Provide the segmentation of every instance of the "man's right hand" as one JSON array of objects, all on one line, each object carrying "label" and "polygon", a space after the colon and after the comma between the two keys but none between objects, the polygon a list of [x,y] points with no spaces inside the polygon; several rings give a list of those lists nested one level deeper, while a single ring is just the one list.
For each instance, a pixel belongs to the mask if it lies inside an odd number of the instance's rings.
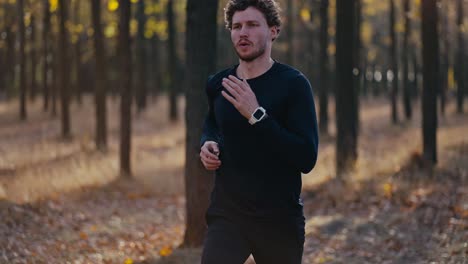
[{"label": "man's right hand", "polygon": [[213,141],[206,141],[201,148],[200,155],[201,161],[206,169],[209,170],[215,170],[219,168],[221,164],[221,162],[219,159],[219,148],[217,143]]}]

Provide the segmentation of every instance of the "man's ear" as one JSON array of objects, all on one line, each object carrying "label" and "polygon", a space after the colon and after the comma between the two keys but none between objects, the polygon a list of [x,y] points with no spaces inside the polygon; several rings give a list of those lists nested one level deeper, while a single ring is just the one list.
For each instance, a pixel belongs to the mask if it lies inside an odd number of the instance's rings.
[{"label": "man's ear", "polygon": [[279,35],[280,29],[278,26],[274,26],[270,27],[270,29],[271,37],[272,41],[276,40]]}]

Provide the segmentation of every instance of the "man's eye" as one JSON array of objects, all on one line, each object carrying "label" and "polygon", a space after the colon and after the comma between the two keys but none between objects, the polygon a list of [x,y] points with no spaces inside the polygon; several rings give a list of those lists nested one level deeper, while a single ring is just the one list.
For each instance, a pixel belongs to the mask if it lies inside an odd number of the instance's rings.
[{"label": "man's eye", "polygon": [[241,27],[238,25],[234,25],[233,24],[232,29],[238,29]]}]

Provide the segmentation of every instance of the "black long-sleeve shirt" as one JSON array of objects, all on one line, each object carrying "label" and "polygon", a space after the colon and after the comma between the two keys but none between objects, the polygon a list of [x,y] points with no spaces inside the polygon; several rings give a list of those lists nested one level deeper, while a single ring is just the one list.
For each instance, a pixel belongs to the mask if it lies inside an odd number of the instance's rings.
[{"label": "black long-sleeve shirt", "polygon": [[269,117],[251,126],[245,117],[241,115],[235,107],[221,95],[221,91],[226,89],[222,86],[222,79],[230,75],[236,76],[237,65],[209,77],[206,89],[209,105],[209,111],[203,129],[201,144],[209,140],[217,142],[220,149],[221,166],[216,172],[215,185],[212,193],[210,206],[207,213],[234,218],[249,216],[261,218],[268,217],[302,216],[302,206],[300,195],[302,183],[301,174],[311,171],[317,161],[318,139],[316,113],[310,84],[302,73],[289,66],[275,61],[272,67],[262,75],[247,81],[255,94],[260,105],[265,109]]}]

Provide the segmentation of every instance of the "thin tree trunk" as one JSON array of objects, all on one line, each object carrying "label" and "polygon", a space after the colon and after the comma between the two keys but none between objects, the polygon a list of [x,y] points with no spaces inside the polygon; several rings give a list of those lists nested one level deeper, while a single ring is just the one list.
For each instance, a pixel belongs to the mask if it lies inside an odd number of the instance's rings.
[{"label": "thin tree trunk", "polygon": [[59,24],[59,40],[60,75],[61,108],[62,130],[62,137],[66,139],[71,137],[69,102],[69,68],[68,45],[68,37],[66,27],[66,22],[68,18],[68,0],[60,0],[58,1],[60,17]]},{"label": "thin tree trunk", "polygon": [[20,119],[25,121],[27,117],[26,100],[26,73],[25,69],[26,65],[25,54],[25,35],[24,12],[24,0],[17,0],[18,16],[17,18],[18,20],[19,36],[18,34],[19,42],[19,64],[20,70],[19,74],[20,96]]},{"label": "thin tree trunk", "polygon": [[355,4],[355,0],[337,0],[336,8],[337,10],[337,24],[336,41],[337,45],[336,58],[336,63],[338,78],[338,84],[336,88],[336,121],[337,131],[336,154],[336,161],[337,173],[339,177],[347,170],[353,168],[357,159],[357,125],[354,117],[357,105],[357,94],[353,74],[353,68],[355,64],[353,53],[353,45],[348,45],[352,41],[355,33],[355,14],[354,10]]},{"label": "thin tree trunk", "polygon": [[328,53],[327,53],[329,41],[328,38],[328,16],[329,0],[321,0],[320,7],[320,19],[321,23],[320,30],[320,76],[321,84],[319,87],[319,105],[320,103],[319,112],[319,123],[320,133],[324,135],[328,134],[328,102],[329,72]]},{"label": "thin tree trunk", "polygon": [[101,20],[101,2],[99,1],[91,0],[91,7],[92,19],[94,30],[94,47],[96,62],[96,68],[95,97],[95,105],[96,125],[95,138],[96,148],[102,151],[106,151],[107,147],[107,131],[106,108],[107,73],[107,67],[105,59],[105,53],[103,40],[104,40],[102,31]]},{"label": "thin tree trunk", "polygon": [[362,70],[361,51],[361,45],[362,47],[361,38],[362,7],[361,0],[354,0],[355,2],[354,15],[355,25],[353,41],[353,49],[354,59],[353,57],[354,66],[353,70],[354,84],[356,95],[355,94],[356,102],[356,106],[353,113],[354,122],[356,125],[358,131],[359,129],[359,123],[360,125],[359,118],[359,96],[361,81]]},{"label": "thin tree trunk", "polygon": [[437,21],[437,0],[427,0],[422,2],[422,33],[423,55],[423,95],[422,106],[423,122],[422,126],[423,142],[423,158],[430,164],[435,164],[437,161],[437,143],[436,139],[437,131],[437,85],[439,84],[438,79],[438,67],[439,59]]},{"label": "thin tree trunk", "polygon": [[146,108],[147,91],[146,64],[146,40],[144,35],[145,31],[146,18],[145,9],[145,5],[144,1],[139,1],[137,5],[138,33],[137,31],[137,55],[138,63],[137,61],[139,75],[137,81],[138,83],[136,88],[137,88],[136,100],[138,112],[140,112]]},{"label": "thin tree trunk", "polygon": [[169,53],[168,51],[169,77],[170,81],[169,96],[169,117],[172,122],[178,120],[177,105],[177,94],[178,90],[177,83],[177,60],[178,62],[176,51],[176,37],[175,22],[175,18],[173,8],[173,0],[169,0],[167,4],[167,16],[169,36],[168,45]]},{"label": "thin tree trunk", "polygon": [[209,194],[213,185],[212,173],[205,170],[202,165],[199,159],[199,142],[202,132],[202,126],[207,108],[205,103],[206,99],[204,89],[208,75],[215,71],[216,59],[216,19],[218,0],[212,0],[200,1],[198,0],[188,0],[187,4],[186,37],[187,78],[186,95],[187,102],[186,109],[186,163],[185,168],[186,212],[186,228],[183,245],[187,247],[197,247],[202,245],[206,227],[204,217],[209,201]]},{"label": "thin tree trunk", "polygon": [[30,46],[31,65],[30,94],[30,99],[35,100],[37,92],[37,85],[36,74],[37,70],[36,45],[36,35],[35,18],[34,14],[31,14],[30,21],[31,25]]},{"label": "thin tree trunk", "polygon": [[119,0],[120,17],[119,26],[119,53],[121,69],[120,68],[121,84],[121,102],[120,143],[120,171],[122,176],[127,177],[131,177],[131,105],[132,100],[131,96],[132,76],[132,70],[130,29],[130,25],[131,7],[130,0]]},{"label": "thin tree trunk", "polygon": [[394,0],[390,0],[390,35],[391,39],[390,56],[391,65],[390,70],[394,73],[394,77],[392,81],[391,97],[392,113],[392,123],[395,124],[398,122],[398,109],[397,105],[398,91],[398,84],[399,80],[398,76],[397,55],[396,48],[397,44],[395,28],[395,5]]},{"label": "thin tree trunk", "polygon": [[448,86],[448,81],[449,59],[450,49],[449,38],[448,33],[449,35],[448,11],[448,2],[443,2],[442,5],[443,15],[441,15],[442,24],[441,25],[441,38],[442,38],[440,50],[441,55],[440,84],[440,111],[441,115],[445,115]]},{"label": "thin tree trunk", "polygon": [[[76,41],[74,45],[75,61],[74,59],[75,65],[74,69],[75,71],[76,81],[74,87],[74,92],[77,98],[77,101],[81,106],[82,102],[82,96],[83,90],[82,92],[83,87],[82,74],[81,66],[82,62],[81,63],[82,58],[81,53],[81,47],[82,43],[81,38],[81,33],[75,33],[78,34]],[[74,13],[74,22],[76,25],[80,23],[80,7],[81,0],[75,0]],[[95,1],[99,3],[101,2],[99,1]]]},{"label": "thin tree trunk", "polygon": [[50,88],[48,84],[49,58],[49,43],[48,38],[49,40],[50,22],[50,9],[49,0],[43,0],[43,30],[42,34],[43,42],[43,61],[42,84],[42,88],[44,103],[43,107],[44,111],[47,111],[49,106],[49,93]]},{"label": "thin tree trunk", "polygon": [[159,65],[161,65],[160,58],[161,57],[160,53],[160,48],[161,42],[159,41],[159,37],[155,34],[151,40],[152,44],[152,54],[151,59],[152,57],[152,64],[151,62],[152,67],[153,79],[153,86],[151,90],[154,97],[158,96],[160,92],[162,83],[161,72]]},{"label": "thin tree trunk", "polygon": [[464,44],[464,38],[463,33],[464,35],[463,24],[463,0],[458,0],[457,13],[457,33],[458,43],[457,66],[457,113],[464,113],[463,104],[464,98],[465,82],[466,74],[464,68],[464,61],[465,57],[464,50],[465,45]]},{"label": "thin tree trunk", "polygon": [[405,28],[403,42],[403,51],[402,49],[403,55],[403,103],[406,120],[410,120],[412,116],[412,111],[410,94],[409,71],[409,38],[411,34],[411,29],[410,8],[410,4],[409,0],[404,0],[404,18]]}]

